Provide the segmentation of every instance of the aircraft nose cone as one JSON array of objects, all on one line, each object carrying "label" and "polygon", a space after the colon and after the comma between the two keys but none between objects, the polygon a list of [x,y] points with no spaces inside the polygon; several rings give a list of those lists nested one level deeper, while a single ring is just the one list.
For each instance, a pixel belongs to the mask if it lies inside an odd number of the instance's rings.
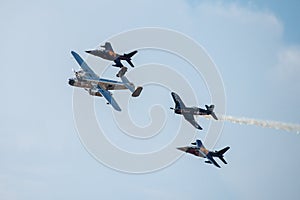
[{"label": "aircraft nose cone", "polygon": [[84,51],[87,53],[91,53],[91,50],[86,50],[88,51]]},{"label": "aircraft nose cone", "polygon": [[177,149],[181,151],[186,152],[186,148],[182,147],[177,147]]},{"label": "aircraft nose cone", "polygon": [[69,82],[69,85],[73,86],[75,82],[73,79],[69,79],[68,84]]}]

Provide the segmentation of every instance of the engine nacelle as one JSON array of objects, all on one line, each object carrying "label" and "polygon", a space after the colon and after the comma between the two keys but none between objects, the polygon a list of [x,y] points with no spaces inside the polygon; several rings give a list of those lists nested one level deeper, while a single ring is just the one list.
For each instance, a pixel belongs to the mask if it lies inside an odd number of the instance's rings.
[{"label": "engine nacelle", "polygon": [[102,97],[101,93],[99,91],[90,89],[88,90],[89,92],[89,94],[93,96],[97,96]]},{"label": "engine nacelle", "polygon": [[72,86],[84,88],[90,88],[90,84],[86,81],[82,80],[78,80],[77,78],[71,78],[68,80],[68,84]]},{"label": "engine nacelle", "polygon": [[68,85],[74,86],[75,82],[75,80],[73,79],[69,79],[68,83],[70,84]]}]

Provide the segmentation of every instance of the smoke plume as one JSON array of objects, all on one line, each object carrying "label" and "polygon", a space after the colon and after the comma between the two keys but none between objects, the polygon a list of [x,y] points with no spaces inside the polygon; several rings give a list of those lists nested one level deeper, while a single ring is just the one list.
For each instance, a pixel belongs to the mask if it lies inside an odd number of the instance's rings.
[{"label": "smoke plume", "polygon": [[254,125],[263,127],[276,129],[288,131],[292,132],[296,132],[298,135],[300,132],[300,125],[298,124],[294,124],[281,122],[265,120],[260,120],[248,118],[240,117],[236,117],[225,115],[218,115],[220,121],[226,121],[239,124]]}]

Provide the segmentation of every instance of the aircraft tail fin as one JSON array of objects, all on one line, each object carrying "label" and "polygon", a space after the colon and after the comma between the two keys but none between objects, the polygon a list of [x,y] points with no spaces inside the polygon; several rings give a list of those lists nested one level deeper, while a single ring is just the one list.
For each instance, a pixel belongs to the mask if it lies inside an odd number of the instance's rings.
[{"label": "aircraft tail fin", "polygon": [[143,88],[144,87],[139,87],[141,86],[137,87],[133,93],[132,92],[132,97],[138,97],[140,94]]},{"label": "aircraft tail fin", "polygon": [[191,143],[192,145],[196,145],[198,148],[203,147],[204,147],[204,146],[201,140],[197,139],[196,142]]},{"label": "aircraft tail fin", "polygon": [[209,110],[209,114],[216,120],[218,120],[218,118],[214,112],[213,111],[215,106],[213,105],[207,106],[209,105],[205,105],[205,106],[207,110],[208,112]]},{"label": "aircraft tail fin", "polygon": [[224,158],[224,154],[230,149],[229,145],[228,147],[226,147],[219,151],[212,152],[212,156],[214,157],[218,157],[224,164],[227,164],[226,160]]},{"label": "aircraft tail fin", "polygon": [[209,105],[205,105],[205,106],[207,110],[212,112],[213,111],[215,106],[213,105],[207,106]]},{"label": "aircraft tail fin", "polygon": [[179,95],[174,92],[171,92],[171,95],[175,103],[175,107],[174,111],[175,110],[181,109],[186,107],[182,100],[181,99]]},{"label": "aircraft tail fin", "polygon": [[111,42],[106,42],[105,44],[100,46],[101,47],[106,49],[107,50],[113,51],[114,53],[114,51],[111,44],[109,43]]}]

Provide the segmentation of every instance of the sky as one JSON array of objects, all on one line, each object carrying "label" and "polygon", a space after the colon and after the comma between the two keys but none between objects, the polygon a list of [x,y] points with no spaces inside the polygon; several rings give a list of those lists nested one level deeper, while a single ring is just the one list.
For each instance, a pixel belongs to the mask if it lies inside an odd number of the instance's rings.
[{"label": "sky", "polygon": [[[186,35],[202,46],[216,65],[224,83],[226,98],[226,113],[233,116],[278,121],[299,124],[300,83],[298,76],[300,72],[300,38],[299,13],[300,3],[296,1],[214,1],[177,0],[173,1],[29,1],[0,1],[0,42],[1,73],[0,128],[0,198],[4,200],[21,199],[131,199],[191,199],[196,197],[210,199],[297,199],[300,195],[298,187],[300,185],[299,136],[295,133],[259,127],[224,123],[222,134],[214,148],[220,149],[226,146],[232,147],[225,155],[228,164],[218,169],[191,155],[185,155],[166,168],[146,174],[133,174],[116,171],[100,163],[89,154],[80,141],[73,116],[73,89],[67,83],[68,78],[73,76],[72,68],[78,68],[69,51],[75,50],[85,57],[84,50],[96,47],[108,38],[121,32],[144,27],[158,27],[173,30]],[[155,61],[171,65],[177,69],[176,62],[155,58],[173,58],[163,53],[141,51],[133,58],[137,68],[144,63]],[[108,116],[111,108],[105,105],[103,99],[96,99],[95,103],[99,104],[99,111]],[[178,123],[180,118],[167,110],[168,123]],[[148,120],[143,113],[136,112],[132,118]],[[199,92],[198,97],[208,101],[209,97]],[[164,106],[173,102],[170,98],[161,102]],[[206,128],[208,124],[204,119],[196,118]],[[147,149],[156,148],[155,144],[148,142]],[[109,122],[107,118],[99,116],[98,121]],[[141,97],[151,107],[152,100]],[[133,146],[138,142],[128,142],[126,146]],[[111,139],[115,139],[119,137],[115,132]],[[182,98],[189,103],[187,97]],[[144,90],[145,96],[150,95]],[[104,152],[114,157],[110,152]]]}]

